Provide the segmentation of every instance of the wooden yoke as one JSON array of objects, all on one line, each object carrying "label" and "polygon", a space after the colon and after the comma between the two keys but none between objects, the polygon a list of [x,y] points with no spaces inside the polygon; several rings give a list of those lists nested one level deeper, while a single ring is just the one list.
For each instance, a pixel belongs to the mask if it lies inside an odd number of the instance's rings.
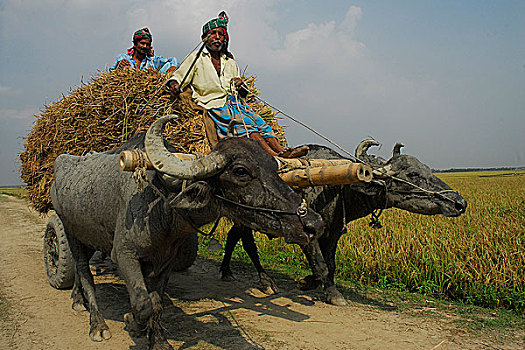
[{"label": "wooden yoke", "polygon": [[317,167],[309,167],[302,169],[291,170],[280,174],[280,177],[290,186],[300,188],[314,186],[320,186],[354,184],[365,182],[370,182],[372,179],[372,171],[370,167],[359,163],[350,162],[346,164],[321,166]]},{"label": "wooden yoke", "polygon": [[[146,168],[148,170],[154,170],[154,166],[148,158],[146,153],[140,150],[133,150],[129,151],[122,151],[119,156],[119,167],[121,171],[134,171],[140,163],[140,158],[144,159]],[[194,160],[198,157],[192,154],[178,153],[173,153],[174,156],[182,160],[187,160],[189,161]]]},{"label": "wooden yoke", "polygon": [[[321,186],[351,184],[369,182],[372,180],[372,170],[370,166],[359,163],[354,163],[349,160],[303,159],[288,159],[275,157],[279,165],[279,175],[289,186],[300,188],[312,186]],[[154,169],[152,164],[145,153],[139,150],[134,150],[130,151],[122,151],[119,156],[119,166],[122,171],[134,171],[143,158],[144,164],[148,170]],[[176,157],[182,160],[192,160],[197,159],[195,155],[180,153],[173,153]]]}]

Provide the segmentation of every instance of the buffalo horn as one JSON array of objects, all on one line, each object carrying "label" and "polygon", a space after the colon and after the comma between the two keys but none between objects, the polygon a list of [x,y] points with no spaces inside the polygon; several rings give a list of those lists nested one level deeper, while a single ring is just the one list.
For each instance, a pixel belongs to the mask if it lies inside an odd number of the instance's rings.
[{"label": "buffalo horn", "polygon": [[360,142],[355,151],[355,157],[359,159],[363,159],[367,154],[366,154],[368,150],[371,146],[378,146],[379,144],[380,143],[375,140],[371,139],[367,139]]},{"label": "buffalo horn", "polygon": [[399,156],[401,153],[401,148],[404,147],[404,144],[400,142],[397,142],[394,147],[393,150],[393,157]]},{"label": "buffalo horn", "polygon": [[167,150],[164,144],[162,133],[165,124],[170,120],[178,118],[178,115],[167,115],[158,119],[151,125],[146,134],[145,141],[145,149],[148,157],[157,171],[167,174],[180,179],[192,180],[199,179],[215,175],[226,165],[226,160],[223,155],[213,152],[207,156],[193,161],[187,161],[179,159],[171,152]]},{"label": "buffalo horn", "polygon": [[373,170],[373,175],[377,177],[393,176],[396,175],[394,171],[392,169],[392,165],[390,164],[387,165]]}]

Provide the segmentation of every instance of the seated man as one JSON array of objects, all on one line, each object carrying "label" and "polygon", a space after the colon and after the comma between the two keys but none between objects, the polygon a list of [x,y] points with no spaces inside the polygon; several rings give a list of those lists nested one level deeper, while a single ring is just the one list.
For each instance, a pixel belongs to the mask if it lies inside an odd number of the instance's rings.
[{"label": "seated man", "polygon": [[133,36],[133,48],[128,49],[127,53],[124,53],[117,55],[115,64],[108,70],[112,70],[126,66],[129,66],[143,70],[151,68],[163,73],[173,72],[178,66],[178,60],[174,57],[165,58],[162,56],[154,56],[154,51],[152,47],[152,36],[148,28],[145,27],[136,31]]},{"label": "seated man", "polygon": [[218,18],[211,20],[204,25],[201,38],[204,43],[204,48],[190,53],[166,83],[171,95],[178,96],[185,87],[191,86],[195,102],[206,110],[216,126],[218,137],[223,138],[227,136],[229,131],[233,131],[234,136],[248,136],[258,141],[268,153],[285,157],[298,157],[308,153],[308,147],[304,146],[299,148],[283,148],[266,122],[238,97],[246,96],[248,92],[240,76],[240,71],[232,55],[228,50],[228,37],[227,28],[228,18],[225,12],[221,12]]}]

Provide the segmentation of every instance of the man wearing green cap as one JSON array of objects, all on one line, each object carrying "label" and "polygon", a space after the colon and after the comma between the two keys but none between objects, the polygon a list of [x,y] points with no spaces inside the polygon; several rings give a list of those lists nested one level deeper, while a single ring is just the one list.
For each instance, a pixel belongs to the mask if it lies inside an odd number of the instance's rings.
[{"label": "man wearing green cap", "polygon": [[112,70],[124,67],[129,66],[143,70],[152,69],[156,70],[162,73],[172,72],[178,67],[178,60],[174,57],[165,58],[162,56],[155,56],[152,46],[152,36],[148,28],[146,27],[136,31],[133,36],[133,46],[128,51],[117,56],[115,64],[109,69]]},{"label": "man wearing green cap", "polygon": [[309,149],[305,146],[298,148],[287,147],[283,148],[273,133],[269,125],[242,100],[248,93],[240,76],[240,70],[232,55],[228,50],[229,37],[227,30],[228,17],[223,10],[218,17],[204,24],[201,37],[204,47],[197,51],[190,53],[173,74],[167,82],[168,88],[172,95],[177,96],[189,85],[193,91],[192,96],[197,105],[204,108],[215,124],[218,138],[224,138],[231,132],[236,136],[248,136],[258,141],[265,150],[272,155],[279,155],[285,157],[298,157],[306,154]]}]

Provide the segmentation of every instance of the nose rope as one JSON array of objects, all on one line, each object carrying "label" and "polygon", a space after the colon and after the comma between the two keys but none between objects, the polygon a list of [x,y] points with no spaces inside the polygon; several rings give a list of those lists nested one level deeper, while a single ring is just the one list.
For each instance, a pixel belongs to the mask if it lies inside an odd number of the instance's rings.
[{"label": "nose rope", "polygon": [[215,194],[215,197],[230,204],[246,209],[270,213],[270,214],[295,215],[299,216],[301,218],[305,218],[308,213],[308,209],[307,204],[305,199],[303,198],[301,203],[295,212],[261,207],[257,207],[244,204],[234,201],[217,194]]},{"label": "nose rope", "polygon": [[[402,179],[392,176],[390,177],[398,181],[403,182],[414,187],[421,192],[428,195],[437,196],[441,198],[442,199],[455,203],[456,201],[445,196],[444,193],[454,193],[458,194],[458,192],[451,189],[449,190],[436,191],[432,191],[426,190],[412,183]],[[414,194],[419,193],[416,191],[409,191],[395,190],[397,191],[392,191],[392,192]]]}]

